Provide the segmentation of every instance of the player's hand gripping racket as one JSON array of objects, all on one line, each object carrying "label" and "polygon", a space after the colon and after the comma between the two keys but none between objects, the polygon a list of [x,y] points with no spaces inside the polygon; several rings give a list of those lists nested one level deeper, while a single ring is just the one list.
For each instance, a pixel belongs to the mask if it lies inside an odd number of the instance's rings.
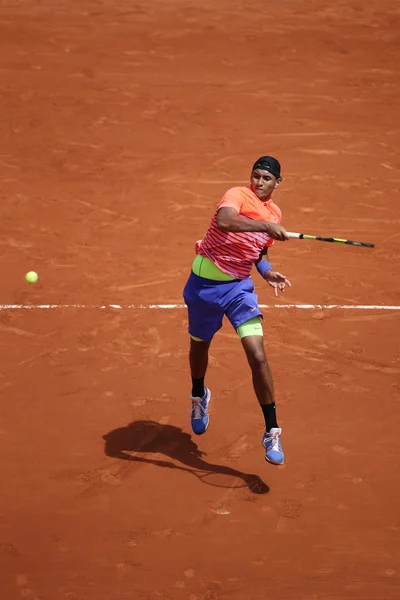
[{"label": "player's hand gripping racket", "polygon": [[366,242],[354,241],[345,239],[330,237],[323,237],[304,234],[303,233],[287,232],[288,238],[293,238],[311,240],[321,241],[323,242],[340,243],[348,245],[366,247],[371,248],[375,248],[374,244]]}]

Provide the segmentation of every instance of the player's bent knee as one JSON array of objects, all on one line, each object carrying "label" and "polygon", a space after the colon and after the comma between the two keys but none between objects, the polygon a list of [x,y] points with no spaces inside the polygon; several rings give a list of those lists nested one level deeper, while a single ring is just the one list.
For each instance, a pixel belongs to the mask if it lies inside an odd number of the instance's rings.
[{"label": "player's bent knee", "polygon": [[259,317],[253,317],[238,327],[236,331],[240,339],[250,336],[263,336],[263,329],[261,321]]},{"label": "player's bent knee", "polygon": [[261,350],[261,348],[254,351],[252,353],[248,358],[250,364],[252,368],[259,369],[264,369],[267,363],[265,352],[263,348]]}]

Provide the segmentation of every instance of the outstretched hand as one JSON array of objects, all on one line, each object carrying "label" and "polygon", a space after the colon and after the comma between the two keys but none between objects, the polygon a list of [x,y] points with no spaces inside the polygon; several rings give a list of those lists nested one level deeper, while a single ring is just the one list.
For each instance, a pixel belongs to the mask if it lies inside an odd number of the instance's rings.
[{"label": "outstretched hand", "polygon": [[269,270],[265,272],[264,278],[270,286],[274,288],[275,296],[278,296],[278,290],[284,293],[285,288],[286,286],[291,287],[290,281],[282,274],[278,272]]}]

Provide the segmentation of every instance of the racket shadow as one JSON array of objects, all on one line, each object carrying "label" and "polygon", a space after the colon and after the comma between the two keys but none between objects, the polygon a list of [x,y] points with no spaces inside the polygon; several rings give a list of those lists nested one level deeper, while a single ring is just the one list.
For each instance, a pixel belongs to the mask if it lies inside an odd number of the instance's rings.
[{"label": "racket shadow", "polygon": [[[188,472],[199,478],[203,483],[220,487],[247,487],[253,494],[265,494],[269,492],[269,487],[258,475],[245,473],[228,466],[210,463],[203,459],[204,454],[193,440],[190,434],[176,426],[149,420],[138,420],[130,423],[126,426],[115,429],[104,435],[105,446],[104,451],[107,456],[137,463],[152,464],[161,467],[180,470]],[[172,460],[181,463],[180,465],[170,461],[151,457],[151,454],[162,454]],[[234,478],[231,484],[219,484],[216,476],[223,476],[224,481],[230,477]],[[238,486],[233,485],[235,478],[243,482]]]}]

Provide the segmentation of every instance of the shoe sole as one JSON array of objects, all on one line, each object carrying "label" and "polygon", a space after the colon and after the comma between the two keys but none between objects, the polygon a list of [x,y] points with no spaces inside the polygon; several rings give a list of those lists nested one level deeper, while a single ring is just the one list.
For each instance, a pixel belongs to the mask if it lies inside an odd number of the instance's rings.
[{"label": "shoe sole", "polygon": [[279,462],[275,462],[270,460],[265,456],[265,460],[270,464],[272,464],[278,466],[283,465],[284,463],[284,461],[277,463]]}]

